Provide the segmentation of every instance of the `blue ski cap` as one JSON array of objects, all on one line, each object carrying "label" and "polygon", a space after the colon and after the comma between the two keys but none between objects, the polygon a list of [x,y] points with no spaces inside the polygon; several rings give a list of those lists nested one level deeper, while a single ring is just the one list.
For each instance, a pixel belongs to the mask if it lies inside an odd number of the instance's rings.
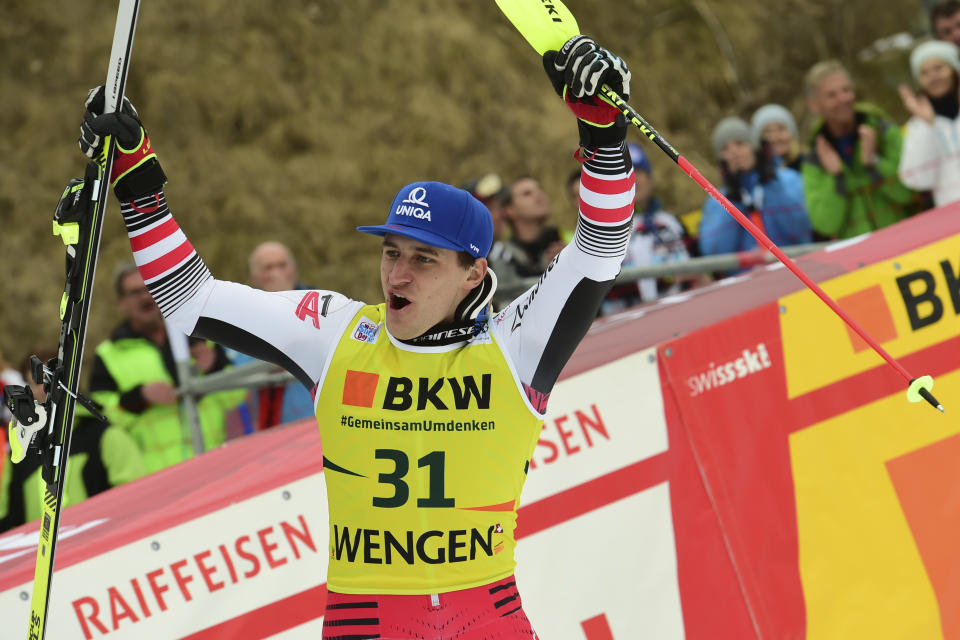
[{"label": "blue ski cap", "polygon": [[652,175],[652,167],[647,155],[639,143],[629,142],[627,147],[634,169],[640,169],[645,171],[648,175]]},{"label": "blue ski cap", "polygon": [[475,258],[486,257],[492,244],[493,234],[492,218],[486,206],[467,191],[439,182],[415,182],[402,187],[392,202],[386,223],[382,225],[357,227],[358,231],[378,236],[391,233],[418,240],[435,247],[467,252]]}]

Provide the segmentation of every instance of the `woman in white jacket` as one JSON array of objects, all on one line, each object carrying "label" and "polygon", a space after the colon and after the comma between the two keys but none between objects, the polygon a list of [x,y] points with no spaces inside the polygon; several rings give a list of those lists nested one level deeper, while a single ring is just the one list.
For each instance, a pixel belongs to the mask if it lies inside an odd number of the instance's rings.
[{"label": "woman in white jacket", "polygon": [[921,90],[919,96],[906,86],[900,86],[900,92],[905,108],[913,115],[908,122],[899,168],[899,177],[906,186],[918,191],[931,191],[936,207],[960,200],[960,99],[958,95],[958,73],[960,69],[960,54],[956,45],[943,41],[928,41],[916,47],[910,57],[911,71]]}]

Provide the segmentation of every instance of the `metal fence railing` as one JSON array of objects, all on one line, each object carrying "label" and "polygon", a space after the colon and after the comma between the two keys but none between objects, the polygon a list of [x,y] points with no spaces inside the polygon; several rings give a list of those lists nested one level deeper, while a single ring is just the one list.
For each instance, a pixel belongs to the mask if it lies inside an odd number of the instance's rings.
[{"label": "metal fence railing", "polygon": [[[625,284],[648,278],[660,278],[672,276],[729,272],[776,262],[776,258],[770,253],[761,249],[749,251],[692,258],[684,261],[638,266],[625,266],[615,281],[615,285]],[[537,283],[538,278],[534,277],[512,282],[500,284],[499,289],[503,297],[516,297]],[[782,247],[780,248],[789,258],[798,257],[825,248],[831,242],[822,242]]]},{"label": "metal fence railing", "polygon": [[[251,389],[286,384],[295,380],[293,376],[276,365],[261,361],[254,361],[202,377],[193,374],[193,369],[189,364],[189,353],[177,355],[180,386],[178,393],[185,422],[189,422],[195,453],[203,452],[203,441],[196,403],[201,396],[215,392],[242,388]],[[641,279],[683,275],[727,272],[775,262],[775,258],[768,252],[761,250],[694,258],[685,261],[642,266],[624,267],[615,282],[619,284],[635,282]],[[781,248],[789,257],[797,257],[822,249],[831,243],[823,242]],[[538,277],[510,283],[503,293],[507,296],[516,297],[537,283]]]}]

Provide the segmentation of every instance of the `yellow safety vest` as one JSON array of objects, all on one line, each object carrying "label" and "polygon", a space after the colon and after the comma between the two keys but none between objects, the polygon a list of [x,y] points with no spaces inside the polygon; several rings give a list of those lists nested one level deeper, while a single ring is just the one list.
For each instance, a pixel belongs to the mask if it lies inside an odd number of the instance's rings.
[{"label": "yellow safety vest", "polygon": [[363,307],[349,323],[333,355],[318,392],[316,413],[322,438],[330,520],[329,589],[341,593],[416,594],[439,593],[483,585],[510,575],[514,569],[516,512],[529,461],[541,428],[541,420],[526,401],[519,381],[497,343],[485,331],[465,346],[418,348],[394,342],[383,328],[384,304]]},{"label": "yellow safety vest", "polygon": [[[161,381],[174,385],[173,380],[165,366],[160,348],[145,338],[124,338],[102,342],[96,350],[117,386],[117,391],[91,392],[90,396],[104,407],[104,412],[114,426],[125,429],[136,441],[142,453],[147,472],[151,473],[193,457],[192,437],[188,425],[183,423],[178,405],[154,405],[137,414],[125,411],[119,404],[121,395],[139,385]],[[246,394],[245,390],[232,390],[208,394],[200,399],[197,406],[206,450],[212,449],[226,440],[225,412],[241,403]]]}]

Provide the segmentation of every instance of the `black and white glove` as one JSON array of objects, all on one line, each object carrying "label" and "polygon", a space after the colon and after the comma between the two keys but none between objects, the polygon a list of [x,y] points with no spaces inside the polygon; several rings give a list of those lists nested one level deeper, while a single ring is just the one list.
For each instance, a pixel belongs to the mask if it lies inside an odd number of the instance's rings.
[{"label": "black and white glove", "polygon": [[606,84],[625,100],[629,100],[631,73],[625,62],[618,56],[599,45],[588,36],[578,35],[567,41],[559,51],[546,51],[543,56],[543,65],[554,89],[566,102],[571,111],[577,116],[580,127],[582,146],[593,148],[617,143],[623,140],[626,134],[626,121],[619,109],[600,93],[601,87]]},{"label": "black and white glove", "polygon": [[80,128],[81,132],[78,143],[81,150],[88,158],[97,158],[104,153],[103,144],[105,136],[113,136],[117,144],[110,180],[118,199],[124,203],[142,196],[158,192],[166,182],[166,178],[136,110],[128,99],[124,97],[119,112],[104,114],[104,87],[100,86],[89,90],[85,105],[85,114]]},{"label": "black and white glove", "polygon": [[592,98],[598,94],[602,85],[606,84],[625,100],[629,100],[631,74],[625,62],[618,56],[600,46],[590,37],[578,34],[566,42],[558,53],[549,51],[544,54],[545,68],[557,94],[564,98],[564,86],[568,88],[567,93],[574,102]]},{"label": "black and white glove", "polygon": [[85,101],[85,115],[80,127],[81,132],[78,142],[81,150],[88,158],[93,159],[101,153],[104,135],[115,135],[118,144],[127,149],[138,143],[142,126],[137,111],[124,95],[120,109],[117,113],[103,114],[105,98],[104,87],[101,85],[90,90]]}]

